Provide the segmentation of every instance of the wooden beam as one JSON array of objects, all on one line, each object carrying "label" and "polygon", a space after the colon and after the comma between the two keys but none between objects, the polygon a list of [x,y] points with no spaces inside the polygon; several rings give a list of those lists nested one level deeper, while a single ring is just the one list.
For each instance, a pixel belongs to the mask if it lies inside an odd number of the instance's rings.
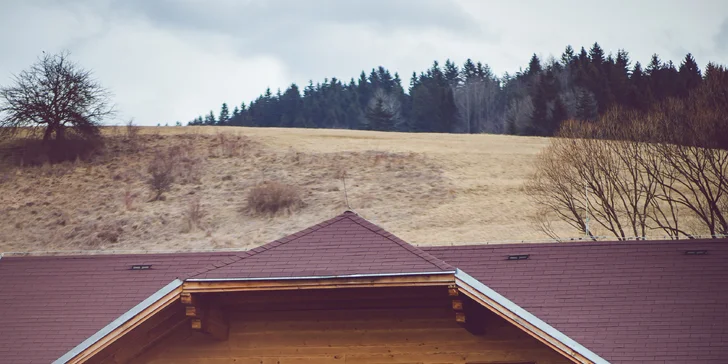
[{"label": "wooden beam", "polygon": [[453,284],[448,286],[448,294],[450,297],[454,297],[458,296],[458,291],[457,286]]},{"label": "wooden beam", "polygon": [[182,301],[187,302],[188,306],[185,306],[185,316],[191,318],[190,323],[191,328],[205,333],[218,340],[224,341],[228,339],[229,325],[222,311],[216,303],[212,303],[210,299],[204,299],[199,293],[193,294],[184,291],[186,298]]},{"label": "wooden beam", "polygon": [[452,308],[457,311],[463,311],[464,309],[462,300],[452,300]]},{"label": "wooden beam", "polygon": [[205,292],[257,291],[272,290],[326,289],[345,288],[390,287],[437,286],[454,285],[455,279],[453,274],[434,274],[432,275],[392,276],[370,277],[357,277],[313,279],[248,280],[234,281],[199,281],[189,280],[184,283],[183,293]]},{"label": "wooden beam", "polygon": [[203,313],[199,315],[191,320],[191,328],[206,333],[216,340],[223,341],[227,340],[229,335],[229,323],[223,312],[220,308],[208,306],[203,309]]},{"label": "wooden beam", "polygon": [[198,308],[196,307],[198,306],[186,306],[185,309],[185,316],[190,317],[198,317],[200,313]]},{"label": "wooden beam", "polygon": [[180,300],[182,304],[187,305],[194,305],[194,299],[192,295],[188,292],[182,292],[180,296]]}]

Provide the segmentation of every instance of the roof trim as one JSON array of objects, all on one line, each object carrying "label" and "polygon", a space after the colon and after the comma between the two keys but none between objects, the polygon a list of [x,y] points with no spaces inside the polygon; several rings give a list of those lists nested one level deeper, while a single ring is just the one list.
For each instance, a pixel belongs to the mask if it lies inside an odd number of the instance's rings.
[{"label": "roof trim", "polygon": [[460,269],[457,269],[455,276],[457,286],[466,294],[539,340],[553,348],[577,363],[592,364],[609,364],[609,362],[559,331],[540,319]]},{"label": "roof trim", "polygon": [[[85,358],[81,357],[86,351],[93,348],[93,346],[118,329],[122,328],[122,325],[132,320],[145,311],[151,308],[156,303],[162,301],[165,297],[173,299],[168,300],[170,304],[179,293],[178,291],[182,285],[183,281],[175,279],[120,316],[75,347],[53,362],[53,364],[63,364],[73,362],[83,361]],[[163,301],[160,309],[167,306]],[[142,318],[148,317],[148,315]]]},{"label": "roof trim", "polygon": [[335,275],[319,276],[307,276],[285,277],[273,277],[251,278],[203,278],[193,279],[195,278],[186,279],[185,282],[214,282],[237,281],[267,281],[290,280],[302,280],[325,279],[354,278],[381,277],[394,277],[428,275],[451,275],[456,273],[456,271],[439,271],[435,272],[423,272],[401,273],[364,274]]},{"label": "roof trim", "polygon": [[182,288],[184,292],[230,292],[253,291],[276,291],[310,289],[364,288],[377,287],[441,286],[455,284],[455,270],[450,272],[387,274],[363,274],[334,276],[300,277],[266,278],[212,279],[186,280]]}]

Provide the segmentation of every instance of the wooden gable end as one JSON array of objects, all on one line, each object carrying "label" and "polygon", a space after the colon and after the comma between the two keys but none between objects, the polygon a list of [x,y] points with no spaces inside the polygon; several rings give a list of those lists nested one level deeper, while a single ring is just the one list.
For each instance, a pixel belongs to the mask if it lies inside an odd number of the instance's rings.
[{"label": "wooden gable end", "polygon": [[[568,359],[481,306],[473,303],[468,297],[453,297],[447,286],[422,286],[418,287],[389,287],[298,290],[195,293],[170,307],[156,320],[148,320],[91,359],[92,363],[238,363],[242,364],[347,363],[570,363]],[[216,309],[218,318],[224,317],[227,335],[222,337],[194,327],[195,318],[186,307],[197,307],[201,310]]]}]

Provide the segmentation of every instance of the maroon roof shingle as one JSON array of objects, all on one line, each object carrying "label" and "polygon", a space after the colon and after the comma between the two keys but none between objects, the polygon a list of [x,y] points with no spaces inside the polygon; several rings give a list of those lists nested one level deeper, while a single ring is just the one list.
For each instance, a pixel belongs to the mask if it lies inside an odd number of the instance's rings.
[{"label": "maroon roof shingle", "polygon": [[[71,257],[4,257],[0,259],[0,363],[50,363],[173,280],[177,277],[226,257],[232,253],[179,254],[79,256]],[[141,270],[131,270],[131,265],[151,265],[151,269]]]},{"label": "maroon roof shingle", "polygon": [[[335,218],[250,251],[233,252],[136,255],[101,255],[54,257],[5,257],[0,260],[0,343],[0,363],[50,363],[176,278],[263,278],[365,274],[422,273],[454,271],[453,267],[407,243],[350,211]],[[131,270],[131,265],[151,264],[151,270]]]},{"label": "maroon roof shingle", "polygon": [[382,274],[400,274],[433,273],[455,271],[453,267],[442,261],[405,242],[352,212],[348,212],[307,229],[249,251],[225,264],[215,264],[189,276],[190,279],[270,278]]},{"label": "maroon roof shingle", "polygon": [[[415,248],[350,211],[328,221],[247,252],[187,253],[140,255],[112,255],[57,257],[3,257],[0,264],[0,363],[48,363],[59,357],[174,279],[274,278],[368,274],[428,273],[450,271],[458,267],[602,357],[614,363],[728,363],[728,297],[728,240],[692,241],[593,242],[585,243],[492,245]],[[507,255],[529,254],[529,260],[508,261]],[[708,250],[706,255],[685,256],[684,250]],[[150,264],[149,270],[131,270],[131,265]]]},{"label": "maroon roof shingle", "polygon": [[[423,249],[464,271],[571,338],[612,363],[728,363],[728,247],[728,239],[697,241],[648,241],[494,245],[431,247]],[[507,260],[508,255],[529,254],[528,260]],[[685,255],[686,250],[707,250],[707,255]]]}]

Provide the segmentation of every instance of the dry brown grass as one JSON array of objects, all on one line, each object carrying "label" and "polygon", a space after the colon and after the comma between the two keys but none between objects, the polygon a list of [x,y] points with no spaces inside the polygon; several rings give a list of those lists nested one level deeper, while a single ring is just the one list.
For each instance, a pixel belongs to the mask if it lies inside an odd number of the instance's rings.
[{"label": "dry brown grass", "polygon": [[[548,144],[548,139],[494,135],[454,135],[389,133],[360,131],[216,127],[143,127],[138,134],[138,146],[133,149],[124,144],[125,130],[106,128],[103,133],[117,136],[107,141],[104,154],[89,161],[42,167],[28,167],[0,170],[0,251],[92,249],[120,249],[178,250],[220,248],[247,248],[276,239],[334,216],[346,209],[342,180],[345,176],[349,203],[358,213],[412,243],[431,244],[540,239],[547,238],[531,225],[529,218],[537,209],[522,192],[523,183],[531,171],[536,154]],[[306,205],[294,213],[263,217],[240,211],[250,190],[264,181],[275,181],[297,187]],[[147,203],[146,168],[157,150],[166,151],[174,148],[185,162],[179,162],[175,180],[164,201]],[[185,233],[191,201],[202,200],[205,214],[198,226]],[[557,222],[555,226],[565,236],[574,235],[569,228]],[[139,196],[127,208],[126,191]]]},{"label": "dry brown grass", "polygon": [[265,181],[249,189],[247,197],[246,204],[247,210],[255,215],[264,216],[273,216],[279,213],[285,212],[290,214],[304,206],[304,203],[300,196],[299,189],[295,186],[290,185],[274,181]]}]

